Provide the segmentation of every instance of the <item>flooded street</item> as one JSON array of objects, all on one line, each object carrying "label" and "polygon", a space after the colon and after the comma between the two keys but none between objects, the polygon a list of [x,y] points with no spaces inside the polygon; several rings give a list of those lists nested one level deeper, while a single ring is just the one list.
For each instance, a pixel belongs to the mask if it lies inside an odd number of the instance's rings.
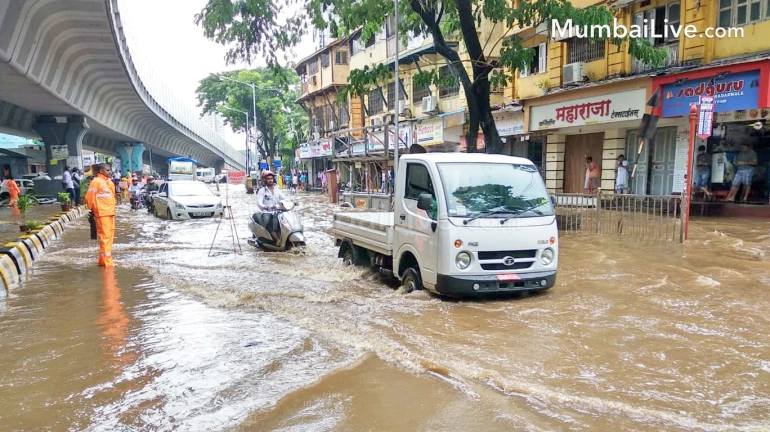
[{"label": "flooded street", "polygon": [[0,297],[0,430],[262,430],[303,431],[418,430],[422,431],[599,430],[770,430],[770,222],[753,220],[696,219],[688,245],[640,245],[607,237],[573,235],[562,237],[558,285],[543,294],[476,301],[445,300],[423,292],[402,295],[389,281],[365,269],[343,267],[327,231],[333,208],[317,195],[299,197],[309,246],[303,253],[266,253],[247,245],[247,222],[256,200],[237,185],[230,192],[243,254],[234,254],[229,229],[222,225],[209,258],[216,220],[170,222],[124,207],[119,210],[114,272],[95,267],[97,250],[85,219],[75,222],[35,266],[26,282]]}]

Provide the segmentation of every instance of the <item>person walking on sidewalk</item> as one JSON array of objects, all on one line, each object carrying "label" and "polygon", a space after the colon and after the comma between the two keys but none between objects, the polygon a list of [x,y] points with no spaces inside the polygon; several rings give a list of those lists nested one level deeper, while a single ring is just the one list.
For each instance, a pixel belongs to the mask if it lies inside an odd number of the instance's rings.
[{"label": "person walking on sidewalk", "polygon": [[99,254],[98,265],[106,267],[114,267],[114,263],[112,257],[112,250],[115,228],[116,201],[115,188],[111,178],[110,167],[108,164],[98,164],[96,171],[98,174],[91,182],[85,198],[88,207],[91,211],[95,219],[98,240],[100,249]]}]

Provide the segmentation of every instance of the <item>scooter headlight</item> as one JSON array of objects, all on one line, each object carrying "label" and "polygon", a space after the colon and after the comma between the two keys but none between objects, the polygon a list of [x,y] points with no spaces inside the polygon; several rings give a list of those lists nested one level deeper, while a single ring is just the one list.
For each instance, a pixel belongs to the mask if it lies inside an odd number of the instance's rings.
[{"label": "scooter headlight", "polygon": [[541,254],[541,262],[543,266],[548,266],[553,262],[555,255],[554,250],[550,248],[545,248]]},{"label": "scooter headlight", "polygon": [[471,255],[467,252],[464,251],[457,254],[456,259],[456,265],[458,269],[463,270],[469,267],[470,264],[472,259]]}]

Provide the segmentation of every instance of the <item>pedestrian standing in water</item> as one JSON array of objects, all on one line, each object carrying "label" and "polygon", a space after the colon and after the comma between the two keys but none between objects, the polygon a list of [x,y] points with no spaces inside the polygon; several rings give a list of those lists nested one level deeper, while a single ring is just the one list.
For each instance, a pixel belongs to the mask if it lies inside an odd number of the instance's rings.
[{"label": "pedestrian standing in water", "polygon": [[616,179],[615,190],[616,194],[627,194],[629,186],[628,187],[629,173],[629,163],[625,159],[624,155],[621,154],[617,159],[616,174]]},{"label": "pedestrian standing in water", "polygon": [[115,231],[116,197],[114,184],[111,179],[111,171],[109,165],[105,164],[98,164],[97,169],[97,176],[91,181],[86,197],[87,206],[94,216],[99,244],[99,254],[98,265],[106,267],[114,267],[114,263],[112,257],[112,249]]},{"label": "pedestrian standing in water", "polygon": [[599,170],[597,164],[593,161],[592,157],[587,155],[586,158],[585,191],[588,194],[594,194],[597,188],[597,183],[599,176]]}]

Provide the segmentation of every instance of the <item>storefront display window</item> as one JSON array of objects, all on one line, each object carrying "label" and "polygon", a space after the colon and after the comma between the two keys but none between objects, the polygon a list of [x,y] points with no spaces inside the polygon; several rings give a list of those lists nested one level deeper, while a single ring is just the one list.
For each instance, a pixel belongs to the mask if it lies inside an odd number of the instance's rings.
[{"label": "storefront display window", "polygon": [[753,177],[751,183],[751,192],[747,201],[767,203],[770,190],[770,129],[765,121],[740,121],[727,123],[715,123],[714,134],[707,140],[706,149],[712,160],[711,171],[711,186],[718,199],[724,199],[732,184],[739,170],[736,159],[740,157],[742,145],[746,145],[757,154],[757,164],[753,171]]}]

